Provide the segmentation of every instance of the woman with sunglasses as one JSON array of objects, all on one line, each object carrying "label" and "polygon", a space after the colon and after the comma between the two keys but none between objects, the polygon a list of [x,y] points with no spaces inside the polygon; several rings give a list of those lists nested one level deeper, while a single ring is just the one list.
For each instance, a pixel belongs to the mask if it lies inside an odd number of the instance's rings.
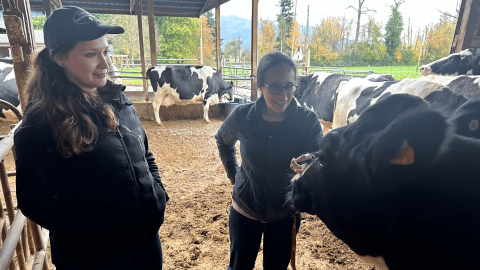
[{"label": "woman with sunglasses", "polygon": [[[286,194],[289,190],[290,180],[294,172],[290,166],[292,158],[299,156],[306,152],[318,151],[319,144],[322,138],[322,130],[317,115],[308,108],[298,105],[296,100],[292,100],[296,85],[297,74],[295,64],[290,57],[280,52],[271,52],[262,58],[258,67],[258,87],[262,94],[256,102],[239,106],[228,116],[215,135],[220,156],[228,176],[233,185],[232,202],[229,219],[230,242],[230,261],[228,269],[238,270],[253,269],[263,234],[263,269],[287,269],[292,253],[292,229],[298,230],[302,216],[286,201]],[[235,144],[240,140],[241,166],[237,164]]]}]

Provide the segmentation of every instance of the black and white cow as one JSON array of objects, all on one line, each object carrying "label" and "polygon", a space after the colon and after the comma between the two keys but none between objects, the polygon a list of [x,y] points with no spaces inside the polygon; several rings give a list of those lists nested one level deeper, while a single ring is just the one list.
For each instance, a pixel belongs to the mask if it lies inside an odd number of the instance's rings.
[{"label": "black and white cow", "polygon": [[159,115],[159,109],[161,105],[168,106],[175,104],[179,104],[184,105],[194,103],[198,101],[203,102],[204,108],[204,120],[209,124],[208,111],[210,105],[218,104],[224,95],[229,101],[233,101],[233,96],[232,83],[228,83],[223,80],[216,70],[208,66],[180,66],[176,67],[160,66],[148,68],[147,73],[154,91],[154,100],[152,104],[154,110],[156,122],[160,125],[162,125]]},{"label": "black and white cow", "polygon": [[[294,95],[300,104],[310,108],[317,113],[324,133],[325,134],[332,129],[332,124],[334,116],[334,109],[336,101],[336,94],[340,83],[349,81],[356,77],[331,73],[318,72],[305,76],[299,76],[299,86]],[[383,82],[388,81],[394,83],[393,77],[389,74],[372,74],[362,79],[368,82]]]},{"label": "black and white cow", "polygon": [[320,124],[322,125],[322,129],[325,135],[332,127],[333,113],[337,88],[341,82],[351,80],[352,76],[321,72],[317,72],[306,76],[299,76],[299,86],[294,95],[300,104],[309,108],[316,112],[319,117]]},{"label": "black and white cow", "polygon": [[480,181],[480,141],[479,137],[480,101],[468,100],[450,117],[421,98],[405,94],[389,95],[366,109],[355,122],[331,131],[323,139],[314,161],[303,174],[298,174],[292,181],[292,201],[297,210],[318,216],[332,232],[364,260],[382,269],[477,269],[480,249]]},{"label": "black and white cow", "polygon": [[[18,94],[18,90],[17,86],[13,67],[13,63],[11,59],[0,58],[0,99],[8,102],[20,110],[20,103]],[[8,109],[0,106],[0,118],[3,118],[7,121],[18,121],[18,118]]]},{"label": "black and white cow", "polygon": [[[361,113],[384,97],[394,94],[408,94],[420,97],[443,108],[446,113],[452,113],[476,92],[469,89],[458,87],[452,89],[445,85],[451,85],[436,79],[429,80],[421,78],[411,79],[406,78],[398,82],[387,81],[385,82],[373,82],[363,79],[353,79],[350,81],[341,83],[337,90],[337,96],[334,113],[332,126],[334,129],[355,121],[359,117]],[[435,76],[441,78],[445,77]]]},{"label": "black and white cow", "polygon": [[442,75],[447,76],[456,75],[480,75],[480,55],[474,55],[473,50],[467,49],[458,53],[454,53],[425,65],[421,66],[420,73],[425,76],[430,75]]}]

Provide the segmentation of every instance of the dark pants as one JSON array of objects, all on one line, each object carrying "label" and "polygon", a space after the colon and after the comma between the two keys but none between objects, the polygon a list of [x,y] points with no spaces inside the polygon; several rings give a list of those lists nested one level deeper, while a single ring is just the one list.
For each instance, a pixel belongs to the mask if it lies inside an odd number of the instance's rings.
[{"label": "dark pants", "polygon": [[[273,223],[263,223],[259,221],[248,218],[239,213],[232,207],[230,209],[229,221],[230,239],[231,243],[230,248],[230,262],[228,270],[250,270],[254,268],[255,262],[260,246],[263,233],[263,268],[266,270],[286,270],[290,261],[291,253],[291,239],[293,220],[293,216],[289,218]],[[301,219],[301,213],[296,213],[296,227],[297,233],[299,228]]]},{"label": "dark pants", "polygon": [[110,270],[162,270],[162,248],[158,234],[148,239],[140,246],[134,248],[124,249],[119,249],[112,246],[100,246],[93,243],[89,245],[78,243],[71,243],[60,240],[54,236],[50,236],[52,260],[57,270]]}]

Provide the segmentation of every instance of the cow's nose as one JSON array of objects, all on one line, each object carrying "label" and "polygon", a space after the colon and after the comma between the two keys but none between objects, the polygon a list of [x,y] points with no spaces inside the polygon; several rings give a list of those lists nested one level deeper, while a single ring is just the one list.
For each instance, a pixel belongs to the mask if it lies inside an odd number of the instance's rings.
[{"label": "cow's nose", "polygon": [[425,76],[429,74],[431,72],[431,68],[427,66],[422,66],[420,69],[420,73]]}]

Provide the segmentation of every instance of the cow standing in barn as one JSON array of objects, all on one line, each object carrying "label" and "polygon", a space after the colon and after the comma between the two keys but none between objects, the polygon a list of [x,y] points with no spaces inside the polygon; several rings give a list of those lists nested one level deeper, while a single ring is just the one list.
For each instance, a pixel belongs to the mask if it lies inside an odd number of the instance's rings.
[{"label": "cow standing in barn", "polygon": [[[295,93],[295,97],[301,105],[303,105],[311,109],[318,114],[320,122],[322,126],[324,135],[332,129],[332,124],[334,117],[334,111],[336,100],[337,90],[340,84],[351,80],[355,77],[331,73],[317,72],[306,76],[301,76],[299,79],[299,87]],[[396,83],[390,74],[371,74],[364,78],[363,78],[367,83],[376,82],[389,82],[388,84]]]},{"label": "cow standing in barn", "polygon": [[401,94],[388,96],[365,110],[355,122],[331,131],[323,140],[312,164],[294,178],[291,198],[296,209],[318,216],[332,232],[363,259],[382,269],[477,269],[480,237],[480,203],[478,195],[480,191],[479,174],[480,147],[478,118],[480,114],[480,101],[468,100],[450,116],[437,109],[435,105],[415,96]]},{"label": "cow standing in barn", "polygon": [[480,75],[480,55],[475,55],[472,49],[467,49],[458,53],[454,53],[425,65],[421,66],[420,72],[423,76],[432,75],[454,76],[463,75]]},{"label": "cow standing in barn", "polygon": [[[16,82],[15,77],[13,66],[13,61],[10,59],[1,58],[0,61],[0,99],[8,102],[20,110],[20,103],[18,95],[18,90]],[[0,118],[4,118],[7,121],[18,121],[18,118],[8,109],[0,106]]]},{"label": "cow standing in barn", "polygon": [[233,101],[233,96],[232,83],[228,83],[223,80],[216,70],[208,66],[180,66],[176,67],[162,66],[148,68],[147,74],[152,86],[154,93],[153,107],[156,121],[160,125],[162,125],[159,115],[159,110],[161,105],[168,106],[175,104],[185,105],[199,101],[203,102],[204,109],[204,113],[203,117],[206,123],[210,123],[208,115],[209,106],[218,104],[224,95],[229,101]]}]

